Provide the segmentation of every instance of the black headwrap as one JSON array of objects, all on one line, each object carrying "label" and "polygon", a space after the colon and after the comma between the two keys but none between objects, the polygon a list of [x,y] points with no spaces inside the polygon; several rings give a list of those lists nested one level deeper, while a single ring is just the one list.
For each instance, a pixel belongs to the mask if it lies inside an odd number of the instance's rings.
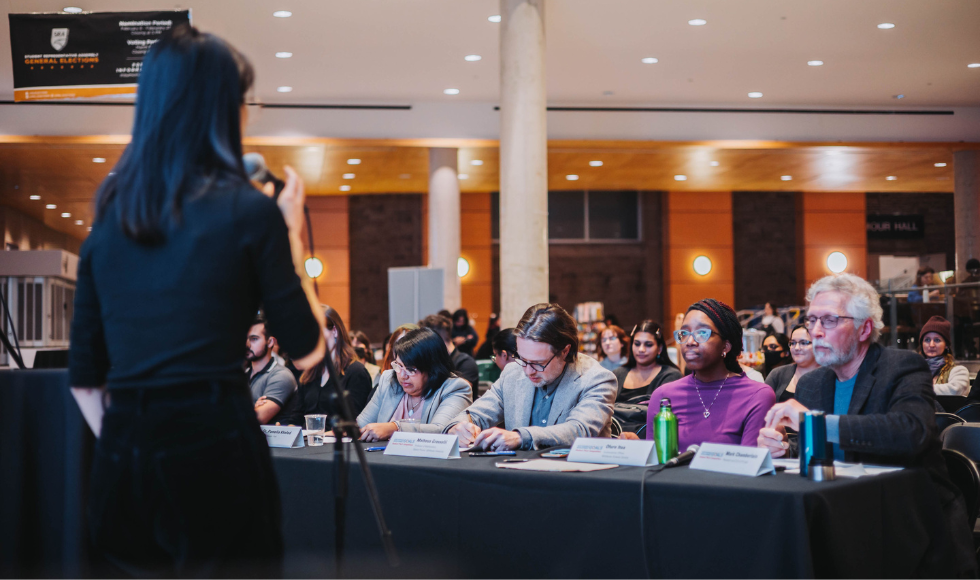
[{"label": "black headwrap", "polygon": [[689,307],[688,312],[696,310],[706,314],[716,327],[721,338],[731,344],[731,349],[723,359],[726,368],[732,372],[739,373],[743,372],[737,360],[738,355],[742,352],[742,342],[743,332],[735,311],[725,303],[709,298],[697,302]]}]

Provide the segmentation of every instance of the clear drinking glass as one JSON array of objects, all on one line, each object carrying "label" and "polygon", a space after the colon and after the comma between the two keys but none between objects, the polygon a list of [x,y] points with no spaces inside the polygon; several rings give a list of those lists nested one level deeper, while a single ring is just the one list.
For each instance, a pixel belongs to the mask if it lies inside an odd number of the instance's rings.
[{"label": "clear drinking glass", "polygon": [[326,428],[327,414],[310,414],[305,416],[305,421],[308,440],[307,442],[309,446],[323,446],[323,437],[326,435]]}]

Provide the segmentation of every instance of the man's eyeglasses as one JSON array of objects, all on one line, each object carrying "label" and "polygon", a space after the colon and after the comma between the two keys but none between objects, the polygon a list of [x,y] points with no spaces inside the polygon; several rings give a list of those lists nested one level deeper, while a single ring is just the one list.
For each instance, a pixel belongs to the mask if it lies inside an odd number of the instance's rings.
[{"label": "man's eyeglasses", "polygon": [[717,334],[717,333],[708,328],[701,328],[693,332],[685,330],[678,330],[674,331],[674,336],[675,340],[679,345],[687,342],[689,338],[693,335],[697,344],[704,344],[709,340],[712,334]]},{"label": "man's eyeglasses", "polygon": [[790,348],[803,348],[811,346],[812,342],[808,340],[791,340],[789,343]]},{"label": "man's eyeglasses", "polygon": [[807,316],[804,322],[805,326],[808,330],[814,328],[818,320],[825,329],[829,330],[837,327],[840,319],[846,319],[855,320],[855,317],[831,315],[825,315],[820,317],[812,316]]},{"label": "man's eyeglasses", "polygon": [[401,374],[407,375],[409,377],[415,376],[419,372],[417,368],[412,367],[408,367],[397,362],[392,362],[391,364],[396,373]]},{"label": "man's eyeglasses", "polygon": [[514,360],[519,366],[524,367],[529,367],[534,370],[538,372],[543,372],[552,361],[557,357],[558,353],[555,353],[548,361],[544,363],[540,363],[530,362],[523,359],[519,356],[515,356]]}]

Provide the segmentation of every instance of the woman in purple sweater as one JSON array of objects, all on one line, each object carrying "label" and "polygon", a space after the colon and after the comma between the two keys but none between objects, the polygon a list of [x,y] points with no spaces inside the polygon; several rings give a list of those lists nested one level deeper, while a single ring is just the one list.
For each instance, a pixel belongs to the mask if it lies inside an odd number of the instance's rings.
[{"label": "woman in purple sweater", "polygon": [[693,371],[690,375],[657,388],[652,394],[647,422],[647,439],[653,438],[653,418],[659,411],[659,404],[662,398],[670,399],[673,412],[678,418],[678,448],[682,451],[692,444],[700,445],[704,442],[756,446],[759,431],[765,424],[765,415],[775,402],[774,391],[765,384],[747,378],[737,362],[737,357],[742,350],[742,330],[734,310],[726,304],[713,299],[705,299],[694,304],[688,309],[680,330],[675,331],[675,338],[688,369]]}]

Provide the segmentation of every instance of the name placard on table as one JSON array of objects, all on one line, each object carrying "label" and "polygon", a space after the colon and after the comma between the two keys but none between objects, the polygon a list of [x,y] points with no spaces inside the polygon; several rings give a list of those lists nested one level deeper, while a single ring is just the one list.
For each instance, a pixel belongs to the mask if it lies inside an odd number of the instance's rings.
[{"label": "name placard on table", "polygon": [[658,460],[654,441],[636,440],[621,440],[602,438],[577,438],[572,445],[567,461],[572,462],[625,465],[630,466],[639,466],[658,465]]},{"label": "name placard on table", "polygon": [[453,435],[416,433],[396,431],[391,437],[383,455],[444,459],[455,458],[460,458],[458,437]]},{"label": "name placard on table", "polygon": [[768,473],[775,473],[774,465],[769,450],[764,448],[710,443],[703,443],[691,463],[689,468],[724,473],[751,476],[756,476]]},{"label": "name placard on table", "polygon": [[302,433],[302,427],[295,426],[262,425],[261,428],[266,436],[269,447],[280,448],[299,448],[305,446],[305,440]]}]

